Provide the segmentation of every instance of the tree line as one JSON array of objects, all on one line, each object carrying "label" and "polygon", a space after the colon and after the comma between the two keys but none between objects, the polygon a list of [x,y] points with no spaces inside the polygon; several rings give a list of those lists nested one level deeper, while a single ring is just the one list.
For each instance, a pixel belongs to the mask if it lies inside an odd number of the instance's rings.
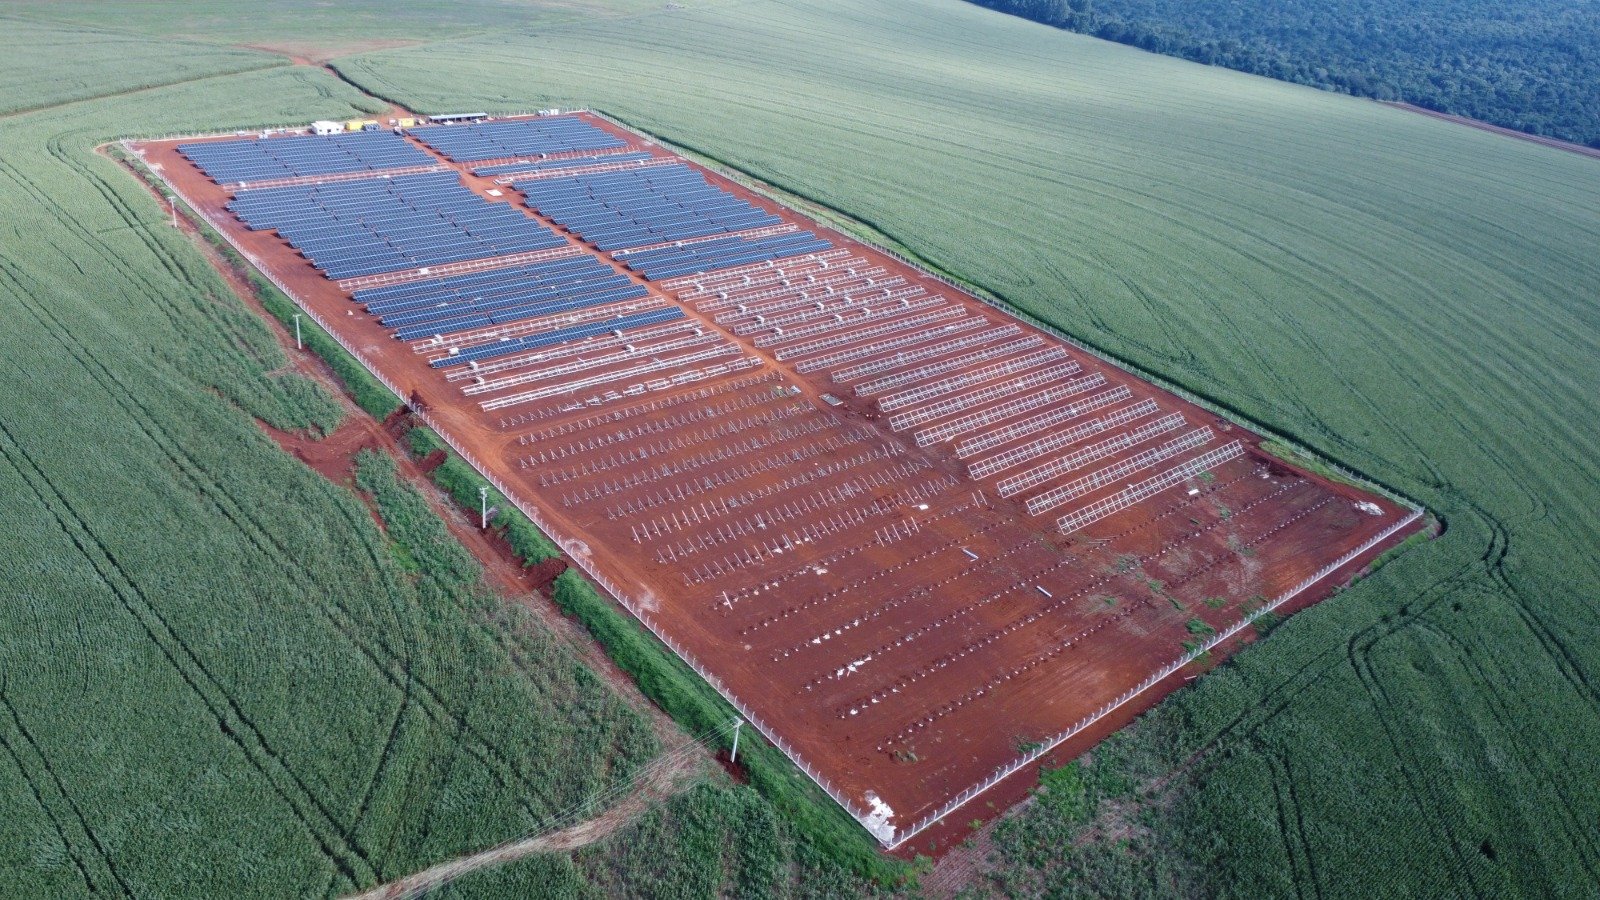
[{"label": "tree line", "polygon": [[1544,0],[1523,6],[1488,0],[1424,0],[1403,6],[1371,0],[1273,0],[972,0],[980,5],[1050,25],[1168,55],[1357,96],[1408,103],[1529,133],[1600,147],[1600,4],[1576,0]]}]

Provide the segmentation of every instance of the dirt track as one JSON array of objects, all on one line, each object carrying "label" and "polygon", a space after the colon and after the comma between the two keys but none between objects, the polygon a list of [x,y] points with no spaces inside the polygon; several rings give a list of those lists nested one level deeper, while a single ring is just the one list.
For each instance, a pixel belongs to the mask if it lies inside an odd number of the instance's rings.
[{"label": "dirt track", "polygon": [[[686,741],[652,765],[639,780],[631,784],[615,804],[592,816],[558,829],[513,840],[483,851],[454,859],[379,886],[356,896],[361,900],[403,900],[421,896],[473,872],[503,865],[537,854],[572,851],[600,841],[632,822],[653,804],[675,795],[698,768],[700,759],[699,748]],[[588,815],[586,810],[576,815]]]},{"label": "dirt track", "polygon": [[[844,255],[792,260],[765,271],[650,284],[650,303],[680,307],[704,344],[734,346],[754,367],[608,399],[569,394],[512,403],[527,383],[481,386],[484,378],[528,377],[526,367],[463,379],[424,364],[443,344],[401,344],[272,233],[244,231],[222,208],[229,196],[182,160],[169,141],[140,148],[184,196],[276,272],[299,297],[407,391],[419,391],[442,426],[553,521],[556,531],[589,547],[591,563],[632,594],[630,600],[706,666],[858,809],[885,802],[902,828],[1043,738],[1061,731],[1183,652],[1183,644],[1232,623],[1263,598],[1275,596],[1400,518],[1399,506],[1286,466],[1255,450],[1259,437],[1004,315],[897,261],[776,205],[711,172],[707,180],[789,222],[829,237]],[[947,439],[920,447],[893,427],[883,397],[915,386],[971,377],[960,389],[1004,391],[1011,373],[984,371],[1041,354],[1095,391],[1122,390],[1188,429],[1210,429],[1212,447],[1239,440],[1243,451],[1183,485],[1069,535],[998,488],[1016,469],[974,479]],[[916,363],[937,373],[858,398],[838,367],[802,372],[784,354],[798,342],[745,319],[730,297],[804,296],[820,281],[829,281],[837,321],[903,322],[927,313],[980,330],[1013,324],[1027,344],[969,365],[967,348],[932,354]],[[1183,682],[1181,672],[1059,748],[1055,761],[1082,751]],[[463,171],[462,179],[489,202],[517,202],[515,193]],[[1028,788],[1019,776],[982,797],[1001,810]],[[938,851],[958,832],[936,827],[905,850]],[[1377,547],[1296,601],[1310,603],[1383,547]],[[1065,393],[1029,413],[1068,413],[1082,395]],[[843,330],[845,323],[801,318],[793,329]],[[1096,465],[1129,463],[1133,449],[1112,449]],[[638,148],[649,143],[595,118]],[[853,359],[848,366],[878,366],[882,354]],[[998,442],[987,454],[1018,448],[1020,439]],[[590,372],[622,371],[598,358]],[[1130,475],[1086,497],[1138,480]]]}]

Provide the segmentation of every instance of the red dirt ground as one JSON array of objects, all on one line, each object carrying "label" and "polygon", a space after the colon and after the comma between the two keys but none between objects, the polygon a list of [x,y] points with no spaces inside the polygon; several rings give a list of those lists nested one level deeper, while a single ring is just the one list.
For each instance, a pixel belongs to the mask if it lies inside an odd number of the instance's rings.
[{"label": "red dirt ground", "polygon": [[[753,285],[722,273],[649,285],[653,304],[679,304],[707,339],[729,343],[755,367],[629,396],[604,396],[602,388],[485,411],[480,402],[510,398],[535,382],[467,395],[471,372],[426,366],[440,346],[402,344],[273,233],[244,230],[223,208],[230,196],[187,163],[169,140],[135,147],[183,196],[268,268],[402,390],[421,394],[438,424],[547,519],[559,537],[583,542],[585,560],[630,596],[623,598],[678,642],[860,813],[876,800],[891,809],[890,824],[903,830],[1038,742],[1059,734],[1185,652],[1184,643],[1237,622],[1261,598],[1274,598],[1404,518],[1409,509],[1284,464],[1258,450],[1260,437],[1022,323],[1014,336],[1036,339],[1023,355],[1058,347],[1078,371],[1157,405],[1153,418],[1181,413],[1184,424],[1151,444],[1206,426],[1214,430],[1206,450],[1239,440],[1243,453],[1174,488],[1064,536],[1054,517],[1167,468],[1173,461],[1119,479],[1040,516],[999,495],[997,481],[1053,456],[974,481],[966,464],[1027,441],[1010,440],[963,461],[946,441],[919,448],[877,405],[907,384],[863,399],[844,381],[826,367],[802,374],[778,355],[799,337],[758,348],[751,342],[774,334],[735,318],[715,295],[807,290],[812,279],[838,281],[827,303],[872,305],[877,290],[907,291],[931,310],[987,323],[961,335],[1012,323],[1003,314],[927,275],[702,169],[710,182],[848,250],[827,263],[804,257],[749,269]],[[964,837],[973,818],[989,818],[1027,793],[1034,776],[1012,776],[897,851],[935,852]],[[1188,669],[1170,676],[1035,763],[1058,764],[1089,747],[1185,682]],[[1403,530],[1298,595],[1284,610],[1310,605],[1408,531]],[[485,200],[523,206],[516,192],[455,166]],[[1127,460],[1149,444],[1108,453],[1070,476]],[[589,121],[663,157],[667,152],[607,121]],[[927,385],[992,365],[988,359],[914,381]],[[965,348],[882,371],[896,373],[965,356]],[[1013,375],[993,375],[959,391],[1000,387]],[[1253,633],[1248,629],[1212,654],[1218,660]],[[1086,394],[1042,404],[1029,415],[1080,400]],[[884,306],[870,324],[907,316]],[[569,234],[572,246],[610,260]],[[618,370],[598,362],[584,376]],[[528,374],[511,367],[481,377]]]}]

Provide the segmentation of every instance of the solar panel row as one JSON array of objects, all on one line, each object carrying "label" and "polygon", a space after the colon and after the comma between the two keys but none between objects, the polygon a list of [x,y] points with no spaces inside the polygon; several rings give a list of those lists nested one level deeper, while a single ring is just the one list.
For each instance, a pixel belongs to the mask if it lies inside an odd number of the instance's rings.
[{"label": "solar panel row", "polygon": [[565,328],[517,339],[510,339],[463,349],[458,353],[432,361],[430,365],[437,369],[595,336],[685,318],[686,314],[679,308],[671,307]]},{"label": "solar panel row", "polygon": [[780,224],[780,219],[706,182],[704,176],[685,165],[679,164],[524,182],[514,185],[541,214],[572,230],[604,252]]},{"label": "solar panel row", "polygon": [[465,188],[453,171],[388,178],[384,177],[241,192],[227,206],[253,230],[274,229],[333,279],[345,278],[558,247],[565,242],[547,228],[507,204],[492,204]]},{"label": "solar panel row", "polygon": [[755,238],[732,236],[678,246],[648,249],[626,254],[618,254],[618,259],[630,269],[640,273],[647,279],[656,280],[718,270],[764,261],[826,250],[832,247],[831,241],[803,231]]},{"label": "solar panel row", "polygon": [[399,327],[394,336],[401,340],[412,340],[498,325],[646,296],[649,292],[643,287],[630,282],[623,276],[616,275],[602,281],[551,286],[541,298],[524,298],[538,302],[492,302],[460,310],[455,314],[435,317],[431,314],[413,313],[384,317],[380,322],[387,327]]},{"label": "solar panel row", "polygon": [[430,126],[407,129],[407,133],[457,163],[518,156],[538,156],[561,152],[610,149],[627,146],[626,142],[574,116],[549,117],[458,125]]},{"label": "solar panel row", "polygon": [[632,152],[590,156],[572,157],[560,159],[506,163],[475,168],[473,174],[479,176],[497,176],[546,171],[609,163],[634,162],[651,159],[654,155],[647,151]]},{"label": "solar panel row", "polygon": [[[588,254],[505,268],[360,290],[351,296],[401,340],[415,340],[506,324],[578,310],[589,309],[647,296],[649,291]],[[509,338],[459,349],[449,360],[464,362],[682,318],[681,311],[656,309],[627,316],[613,316],[599,323],[555,329],[514,339]],[[435,366],[454,363],[440,360]]]},{"label": "solar panel row", "polygon": [[430,165],[435,160],[399,136],[390,132],[356,132],[329,136],[292,136],[183,144],[178,147],[179,152],[202,169],[213,181],[224,184],[321,175],[341,174]]},{"label": "solar panel row", "polygon": [[569,273],[589,273],[610,274],[614,271],[604,265],[596,258],[585,254],[502,269],[495,269],[419,282],[412,282],[356,292],[352,297],[374,315],[386,315],[423,309],[444,307],[452,304],[494,296],[532,282],[562,277]]}]

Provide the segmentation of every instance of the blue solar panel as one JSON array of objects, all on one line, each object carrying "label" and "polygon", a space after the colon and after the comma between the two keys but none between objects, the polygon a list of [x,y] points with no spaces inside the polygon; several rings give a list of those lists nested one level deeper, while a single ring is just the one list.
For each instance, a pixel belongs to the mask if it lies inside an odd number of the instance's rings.
[{"label": "blue solar panel", "polygon": [[781,219],[708,183],[701,174],[682,164],[520,182],[515,185],[534,209],[594,244],[599,249],[607,252],[780,224]]},{"label": "blue solar panel", "polygon": [[432,361],[430,365],[436,368],[442,368],[585,338],[685,318],[686,314],[679,308],[666,308],[628,316],[619,317],[599,322],[565,328],[530,336],[467,348],[454,355]]},{"label": "blue solar panel", "polygon": [[573,293],[556,300],[501,309],[489,314],[479,314],[398,329],[394,336],[401,340],[412,340],[496,325],[503,325],[522,320],[598,306],[646,296],[648,292],[643,286],[627,283],[622,286],[599,290]]},{"label": "blue solar panel", "polygon": [[392,132],[356,132],[329,136],[290,136],[183,144],[178,147],[179,152],[198,166],[212,179],[221,184],[373,171],[435,164],[433,158]]},{"label": "blue solar panel", "polygon": [[510,268],[491,270],[356,291],[352,296],[355,301],[366,305],[369,311],[379,312],[404,306],[452,299],[489,288],[504,282],[513,282],[530,277],[536,277],[548,271],[562,271],[573,264],[598,265],[598,261],[589,256],[579,257],[568,257]]},{"label": "blue solar panel", "polygon": [[523,174],[610,163],[635,162],[653,159],[654,155],[646,150],[637,152],[616,153],[549,160],[527,161],[486,166],[475,168],[473,174],[479,176],[498,176]]},{"label": "blue solar panel", "polygon": [[444,309],[467,303],[487,302],[503,297],[521,297],[531,292],[543,290],[548,286],[573,280],[594,279],[614,276],[614,271],[597,263],[593,258],[583,257],[561,261],[574,264],[543,271],[478,283],[464,289],[397,296],[383,299],[366,304],[367,311],[375,315],[386,316],[431,309]]},{"label": "blue solar panel", "polygon": [[655,280],[724,269],[756,262],[806,254],[828,249],[832,246],[831,242],[810,232],[793,232],[784,234],[755,238],[732,236],[679,246],[647,249],[619,255],[620,261],[649,280]]},{"label": "blue solar panel", "polygon": [[465,162],[522,156],[536,157],[554,153],[601,150],[625,147],[627,142],[575,116],[555,116],[458,125],[440,125],[407,129],[408,133],[453,161]]},{"label": "blue solar panel", "polygon": [[566,241],[508,204],[492,204],[465,188],[453,171],[285,187],[239,193],[227,206],[253,230],[273,229],[332,278],[345,278],[558,247]]},{"label": "blue solar panel", "polygon": [[454,301],[390,310],[382,314],[381,323],[388,327],[396,327],[447,321],[473,314],[497,314],[502,311],[567,297],[633,286],[627,277],[607,270],[599,271],[576,271],[543,281],[521,280],[505,285],[498,290],[479,293]]}]

